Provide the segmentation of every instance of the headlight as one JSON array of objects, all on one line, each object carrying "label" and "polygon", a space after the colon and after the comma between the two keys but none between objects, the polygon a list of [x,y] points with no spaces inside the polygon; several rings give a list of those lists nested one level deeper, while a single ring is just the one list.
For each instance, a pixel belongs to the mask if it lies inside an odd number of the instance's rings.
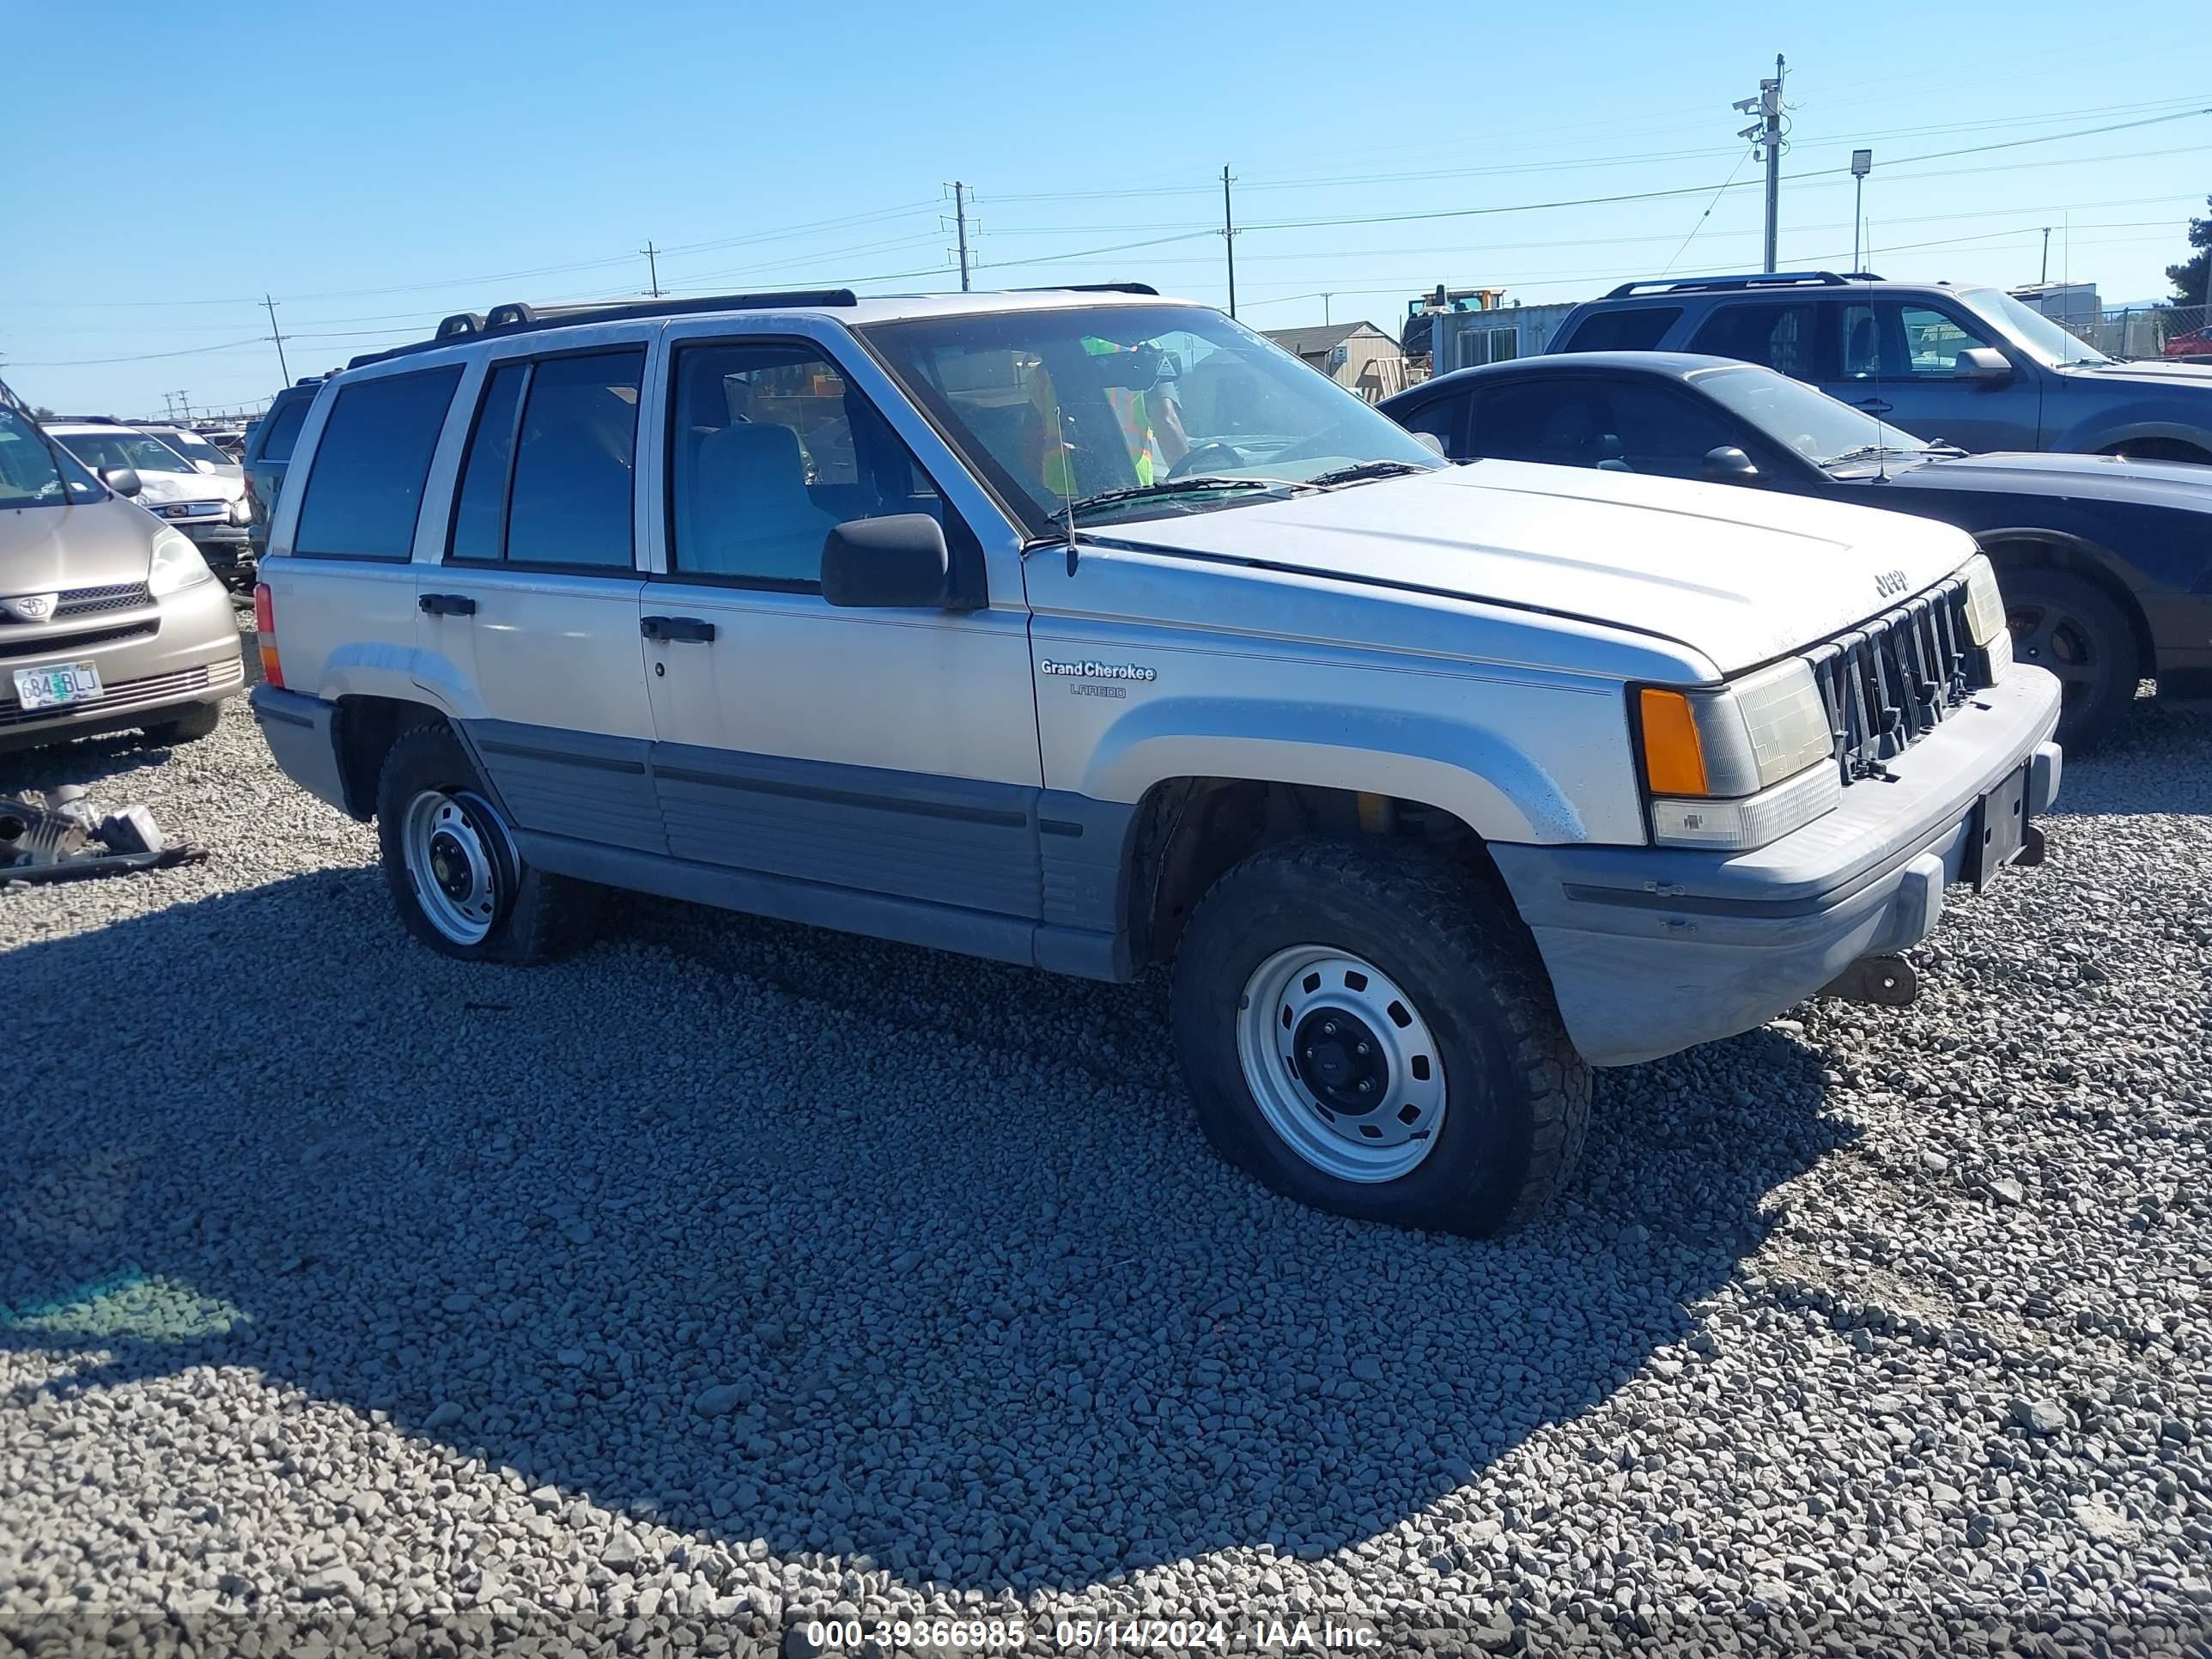
[{"label": "headlight", "polygon": [[1655,837],[1661,844],[1741,848],[1763,845],[1833,808],[1840,796],[1840,775],[1830,764],[1835,739],[1825,704],[1808,663],[1793,658],[1708,692],[1644,687],[1638,695],[1645,780],[1651,798]]},{"label": "headlight", "polygon": [[2005,609],[1993,568],[1985,555],[1977,555],[1965,568],[1967,578],[1966,615],[1970,634],[1975,646],[1987,647],[1996,635],[2007,630]]},{"label": "headlight", "polygon": [[252,522],[252,515],[251,500],[242,495],[230,503],[228,517],[234,526],[246,526]]},{"label": "headlight", "polygon": [[1978,555],[1967,564],[1966,623],[1972,642],[1983,650],[1986,659],[1988,684],[2001,683],[2011,662],[2010,636],[2004,605],[1995,573],[1986,556]]},{"label": "headlight", "polygon": [[176,592],[210,579],[213,574],[196,547],[187,538],[172,529],[163,528],[154,539],[148,584],[150,594],[157,596]]}]

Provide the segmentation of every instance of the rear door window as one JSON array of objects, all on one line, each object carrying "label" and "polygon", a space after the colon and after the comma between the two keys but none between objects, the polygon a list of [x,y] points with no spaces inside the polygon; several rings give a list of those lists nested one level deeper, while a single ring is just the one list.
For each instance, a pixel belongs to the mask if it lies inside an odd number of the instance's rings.
[{"label": "rear door window", "polygon": [[369,380],[338,392],[312,459],[294,549],[301,555],[403,561],[409,558],[431,459],[461,372],[458,365]]},{"label": "rear door window", "polygon": [[1808,301],[1781,303],[1750,301],[1720,305],[1699,328],[1691,343],[1692,351],[1759,364],[1796,379],[1808,380],[1833,380],[1819,334],[1824,307]]},{"label": "rear door window", "polygon": [[1683,313],[1680,306],[1646,306],[1601,311],[1585,318],[1577,326],[1571,339],[1557,349],[1565,351],[1653,350]]},{"label": "rear door window", "polygon": [[1464,441],[1468,455],[1574,466],[1591,466],[1602,458],[1597,444],[1603,418],[1594,399],[1595,381],[1550,378],[1483,391],[1474,400]]},{"label": "rear door window", "polygon": [[630,569],[634,564],[634,479],[638,405],[645,356],[641,347],[621,348],[501,364],[489,376],[475,418],[456,499],[447,552],[452,559],[566,568]]}]

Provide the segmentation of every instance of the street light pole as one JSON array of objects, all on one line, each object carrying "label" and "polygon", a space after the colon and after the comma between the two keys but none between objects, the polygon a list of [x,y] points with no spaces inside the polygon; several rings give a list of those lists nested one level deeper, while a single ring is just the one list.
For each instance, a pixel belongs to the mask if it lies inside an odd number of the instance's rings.
[{"label": "street light pole", "polygon": [[1855,273],[1863,269],[1861,253],[1861,239],[1863,222],[1863,195],[1864,181],[1872,167],[1872,152],[1870,149],[1858,149],[1852,152],[1850,168],[1855,179],[1854,240],[1852,270]]},{"label": "street light pole", "polygon": [[1234,227],[1231,190],[1232,177],[1229,165],[1222,168],[1224,222],[1223,229],[1226,261],[1229,315],[1233,319],[1237,316],[1237,307],[1233,239],[1237,233]]}]

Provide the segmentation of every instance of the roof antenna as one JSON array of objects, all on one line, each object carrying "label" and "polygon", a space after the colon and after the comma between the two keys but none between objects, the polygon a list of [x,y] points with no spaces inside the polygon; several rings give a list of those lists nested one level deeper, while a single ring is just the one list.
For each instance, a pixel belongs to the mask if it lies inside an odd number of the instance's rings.
[{"label": "roof antenna", "polygon": [[1079,562],[1073,471],[1072,465],[1069,470],[1070,492],[1064,505],[1064,514],[1068,543],[1066,562],[1066,574],[1072,577],[1076,574]]}]

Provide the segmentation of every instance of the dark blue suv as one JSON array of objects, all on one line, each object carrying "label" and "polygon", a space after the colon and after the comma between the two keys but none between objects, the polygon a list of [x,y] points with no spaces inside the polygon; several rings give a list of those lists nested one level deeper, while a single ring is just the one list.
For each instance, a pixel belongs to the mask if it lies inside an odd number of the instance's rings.
[{"label": "dark blue suv", "polygon": [[1552,352],[1666,349],[1730,358],[1766,366],[1921,435],[1970,451],[2051,451],[2127,455],[2136,459],[2212,463],[2212,366],[2112,360],[1999,288],[1887,281],[1866,275],[1812,271],[1626,283],[1570,313],[1554,336]]}]

